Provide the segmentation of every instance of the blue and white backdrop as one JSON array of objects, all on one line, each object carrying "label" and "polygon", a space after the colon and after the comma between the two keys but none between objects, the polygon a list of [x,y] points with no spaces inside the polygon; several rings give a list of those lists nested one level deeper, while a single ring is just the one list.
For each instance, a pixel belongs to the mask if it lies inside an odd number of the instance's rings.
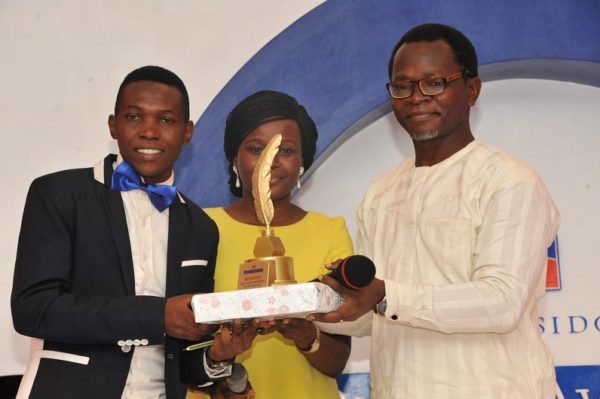
[{"label": "blue and white backdrop", "polygon": [[[472,128],[477,138],[498,146],[532,165],[541,174],[561,211],[562,223],[555,246],[549,250],[549,270],[555,277],[541,306],[540,330],[555,358],[561,398],[600,399],[600,324],[598,260],[600,216],[596,206],[600,201],[600,138],[597,132],[600,119],[600,4],[594,0],[517,2],[458,1],[358,0],[313,0],[280,2],[273,0],[178,1],[156,0],[74,2],[61,0],[48,4],[40,0],[0,4],[0,108],[4,117],[0,122],[6,144],[2,165],[2,179],[12,191],[0,198],[4,212],[0,250],[5,267],[0,270],[1,320],[6,332],[0,336],[0,349],[6,358],[0,365],[0,375],[20,374],[24,370],[29,341],[13,332],[8,303],[20,218],[27,187],[35,176],[65,168],[87,166],[115,149],[105,124],[121,79],[129,70],[144,64],[159,64],[175,70],[187,83],[192,102],[192,115],[199,116],[192,144],[185,149],[176,171],[178,186],[204,207],[230,202],[225,183],[226,170],[221,148],[225,115],[237,101],[260,88],[287,91],[304,103],[319,126],[318,159],[294,199],[302,206],[332,215],[343,215],[352,233],[356,230],[354,214],[370,179],[412,155],[412,144],[391,115],[384,86],[390,49],[403,32],[415,24],[433,21],[454,25],[471,37],[479,53],[484,89],[472,113]],[[341,382],[345,398],[368,397],[369,338],[355,339],[351,358]]]}]

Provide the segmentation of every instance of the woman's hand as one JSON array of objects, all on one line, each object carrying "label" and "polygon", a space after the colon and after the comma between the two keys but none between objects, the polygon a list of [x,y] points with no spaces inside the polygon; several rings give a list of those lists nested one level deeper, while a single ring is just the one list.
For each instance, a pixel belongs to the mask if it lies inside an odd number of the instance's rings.
[{"label": "woman's hand", "polygon": [[303,350],[308,350],[316,338],[317,334],[316,326],[312,322],[302,318],[289,318],[285,319],[275,320],[274,329],[282,334],[286,338],[294,341],[297,347]]}]

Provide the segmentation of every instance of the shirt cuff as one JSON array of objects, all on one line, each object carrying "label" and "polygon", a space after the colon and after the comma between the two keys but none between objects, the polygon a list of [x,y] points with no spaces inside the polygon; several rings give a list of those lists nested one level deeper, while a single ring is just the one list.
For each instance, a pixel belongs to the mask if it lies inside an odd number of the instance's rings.
[{"label": "shirt cuff", "polygon": [[426,290],[419,290],[416,286],[408,284],[395,282],[394,280],[384,280],[385,286],[387,305],[384,317],[389,320],[399,322],[410,325],[417,314],[430,311],[431,306],[431,293]]},{"label": "shirt cuff", "polygon": [[203,362],[204,368],[206,373],[209,378],[214,379],[231,376],[232,372],[233,360],[229,360],[216,362],[211,360],[208,356],[208,349],[205,349],[203,357]]}]

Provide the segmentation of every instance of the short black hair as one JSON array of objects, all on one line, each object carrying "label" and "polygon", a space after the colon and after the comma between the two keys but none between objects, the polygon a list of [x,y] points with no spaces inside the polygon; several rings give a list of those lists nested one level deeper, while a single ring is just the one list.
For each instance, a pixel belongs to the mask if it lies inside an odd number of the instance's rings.
[{"label": "short black hair", "polygon": [[478,64],[476,52],[474,47],[470,40],[461,32],[451,26],[434,23],[427,23],[415,27],[406,32],[395,46],[391,54],[388,66],[388,72],[390,80],[392,79],[392,73],[395,56],[398,50],[403,44],[424,41],[432,42],[438,40],[444,40],[451,48],[454,54],[455,60],[464,72],[469,71],[465,78],[470,78],[478,76]]},{"label": "short black hair", "polygon": [[229,187],[232,194],[238,197],[242,197],[242,189],[235,186],[236,176],[233,170],[233,164],[243,139],[251,132],[263,124],[271,121],[287,119],[296,121],[300,129],[303,166],[307,171],[313,163],[318,135],[316,125],[303,106],[293,97],[285,93],[267,90],[263,90],[250,95],[237,104],[229,114],[226,121],[224,136],[224,148],[226,157],[229,162]]},{"label": "short black hair", "polygon": [[148,65],[134,70],[125,77],[119,88],[116,99],[114,114],[117,115],[120,105],[121,95],[126,86],[133,82],[146,81],[156,82],[170,86],[178,90],[181,95],[181,103],[185,120],[188,121],[190,116],[189,107],[189,98],[187,90],[182,80],[174,73],[169,70],[158,66]]}]

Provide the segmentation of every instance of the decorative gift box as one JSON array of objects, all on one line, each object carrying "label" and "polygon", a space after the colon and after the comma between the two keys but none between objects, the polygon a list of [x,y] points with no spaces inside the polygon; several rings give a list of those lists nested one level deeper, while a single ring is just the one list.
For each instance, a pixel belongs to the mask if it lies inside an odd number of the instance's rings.
[{"label": "decorative gift box", "polygon": [[308,283],[281,285],[233,291],[194,295],[192,299],[192,306],[196,323],[220,323],[237,319],[261,318],[266,319],[302,317],[310,313],[325,313],[337,309],[342,303],[342,297],[330,287],[317,281]]}]

